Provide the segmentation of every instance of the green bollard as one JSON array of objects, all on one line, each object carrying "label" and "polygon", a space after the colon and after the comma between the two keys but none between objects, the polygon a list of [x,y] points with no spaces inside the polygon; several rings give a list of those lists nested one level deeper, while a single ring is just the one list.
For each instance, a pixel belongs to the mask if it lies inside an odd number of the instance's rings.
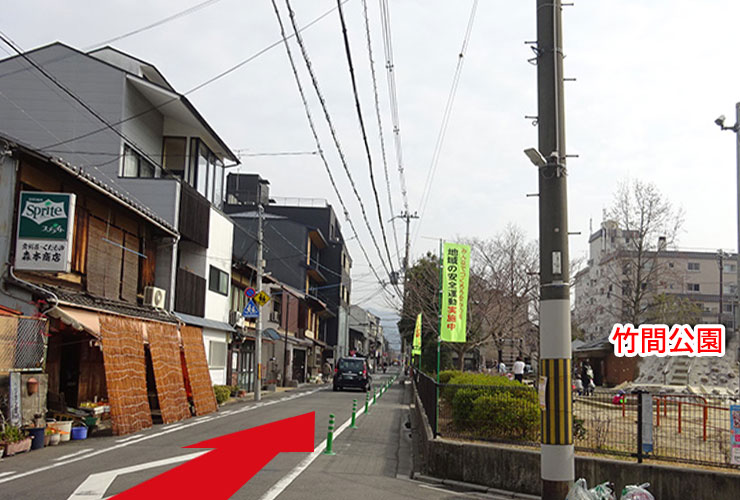
[{"label": "green bollard", "polygon": [[356,422],[355,424],[356,419],[357,403],[357,399],[353,399],[353,405],[351,423],[350,428],[353,429],[357,429]]},{"label": "green bollard", "polygon": [[373,397],[373,401],[372,403],[373,405],[376,404],[376,398],[377,392],[374,388],[373,392],[374,390]]},{"label": "green bollard", "polygon": [[365,407],[364,414],[367,414],[368,412],[369,394],[369,392],[366,392]]},{"label": "green bollard", "polygon": [[328,430],[327,435],[327,442],[325,450],[323,454],[328,455],[336,455],[332,450],[333,441],[334,421],[334,415],[330,414]]}]

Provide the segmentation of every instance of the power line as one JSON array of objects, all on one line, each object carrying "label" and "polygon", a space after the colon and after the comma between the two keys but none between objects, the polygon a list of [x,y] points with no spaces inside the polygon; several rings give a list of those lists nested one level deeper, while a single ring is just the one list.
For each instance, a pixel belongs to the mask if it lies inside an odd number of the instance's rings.
[{"label": "power line", "polygon": [[[145,110],[113,123],[111,125],[119,125],[154,111],[191,94],[224,77],[256,59],[273,48],[281,44],[283,40],[277,40],[243,60],[234,65],[211,78],[197,85],[179,96],[169,99],[158,105],[155,105]],[[107,127],[103,127],[57,143],[46,146],[39,149],[44,150],[82,139],[98,133],[107,129]],[[299,30],[301,32],[306,30],[314,25],[326,17],[334,11],[337,7],[333,7],[314,19]],[[288,39],[292,38],[296,35],[289,35]]]},{"label": "power line", "polygon": [[99,46],[107,45],[113,42],[121,40],[159,26],[169,22],[188,15],[216,3],[220,2],[222,0],[207,0],[150,24],[106,40],[100,42],[85,48],[83,50],[87,51]]},{"label": "power line", "polygon": [[333,189],[343,210],[345,217],[348,222],[353,233],[353,237],[356,238],[361,251],[371,270],[375,277],[381,285],[384,283],[373,266],[369,257],[365,249],[360,240],[353,221],[350,217],[345,203],[337,186],[320,142],[314,121],[310,110],[305,92],[299,76],[296,64],[294,60],[292,52],[289,45],[281,15],[275,0],[271,0],[280,30],[282,39],[298,89],[313,138],[316,144],[317,150],[327,173]]},{"label": "power line", "polygon": [[372,49],[372,45],[369,18],[367,8],[367,0],[362,0],[364,18],[367,44],[367,49],[373,90],[377,124],[378,124],[380,145],[387,191],[389,211],[392,217],[391,222],[393,233],[394,242],[397,256],[400,252],[396,226],[394,215],[395,211],[393,207],[390,181],[389,177],[387,157],[380,109],[378,88]]},{"label": "power line", "polygon": [[[430,195],[434,177],[436,172],[450,119],[459,82],[464,62],[464,56],[468,45],[477,11],[478,0],[474,0],[469,17],[463,42],[458,58],[452,84],[445,107],[442,121],[435,145],[430,166],[422,193],[421,206],[420,210],[421,214],[419,218],[423,219]],[[413,240],[415,242],[422,224],[418,224]]]},{"label": "power line", "polygon": [[[350,171],[329,112],[324,98],[319,87],[318,81],[299,30],[296,23],[295,14],[290,4],[290,0],[285,0],[286,6],[288,10],[290,21],[305,64],[311,78],[312,84],[316,93],[336,149],[345,172],[348,178],[354,194],[358,201],[364,221],[369,233],[374,246],[379,256],[380,262],[389,277],[390,273],[386,265],[375,235],[369,222],[363,202]],[[396,289],[396,291],[400,297],[400,292]]]},{"label": "power line", "polygon": [[368,140],[358,92],[351,51],[343,10],[341,6],[341,0],[337,0],[338,10],[340,20],[345,51],[355,104],[358,119],[360,126],[362,138],[367,158],[370,179],[378,217],[384,247],[390,268],[391,274],[395,274],[393,263],[388,244],[377,188],[374,177],[372,156]]},{"label": "power line", "polygon": [[403,161],[403,157],[402,144],[400,130],[400,120],[395,78],[395,69],[393,58],[392,38],[390,20],[390,12],[388,7],[387,0],[379,0],[381,17],[381,22],[383,37],[384,53],[386,62],[387,78],[387,83],[388,87],[396,155],[397,167],[399,175],[402,198],[405,212],[408,213],[409,209]]}]

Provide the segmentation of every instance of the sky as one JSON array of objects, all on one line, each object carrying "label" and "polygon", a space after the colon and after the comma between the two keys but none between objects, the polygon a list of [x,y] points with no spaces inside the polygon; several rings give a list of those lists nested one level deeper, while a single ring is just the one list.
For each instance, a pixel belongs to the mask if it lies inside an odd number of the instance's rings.
[{"label": "sky", "polygon": [[[566,78],[565,98],[567,150],[575,156],[568,164],[569,231],[582,233],[571,237],[571,258],[585,255],[590,227],[597,229],[619,182],[636,179],[655,183],[668,200],[686,211],[679,246],[684,249],[737,250],[736,150],[732,132],[721,132],[713,122],[722,113],[734,124],[734,103],[740,100],[740,69],[735,38],[740,11],[738,0],[621,0],[617,2],[592,0],[564,8],[563,27]],[[479,0],[452,111],[424,212],[421,199],[474,0],[389,0],[403,154],[409,209],[424,216],[412,222],[412,261],[429,251],[436,252],[439,238],[492,237],[512,222],[534,239],[538,231],[537,198],[525,196],[538,190],[536,171],[521,151],[537,144],[537,130],[525,116],[536,114],[536,67],[526,61],[534,55],[525,41],[536,40],[535,0]],[[110,44],[156,66],[179,92],[185,92],[281,39],[271,0],[218,0],[164,24]],[[232,149],[249,153],[308,152],[316,150],[283,45],[278,45],[230,74],[187,96]],[[202,1],[153,0],[149,2],[73,0],[64,1],[30,0],[4,6],[0,29],[26,51],[58,40],[83,50],[175,14]],[[303,32],[307,50],[375,237],[385,253],[351,85],[337,11]],[[240,172],[259,173],[270,181],[273,197],[326,198],[336,209],[353,259],[353,300],[384,318],[387,331],[394,337],[392,301],[381,289],[350,230],[318,155],[243,157]],[[362,0],[348,0],[343,6],[380,202],[394,269],[400,266],[394,239],[373,96]],[[329,163],[363,245],[381,278],[385,274],[325,122],[296,44],[290,42]],[[400,214],[403,204],[394,149],[378,0],[367,1],[394,216]],[[302,26],[337,5],[333,0],[291,0],[298,24]],[[395,228],[402,256],[405,227],[397,219]],[[277,0],[288,28],[285,0]]]}]

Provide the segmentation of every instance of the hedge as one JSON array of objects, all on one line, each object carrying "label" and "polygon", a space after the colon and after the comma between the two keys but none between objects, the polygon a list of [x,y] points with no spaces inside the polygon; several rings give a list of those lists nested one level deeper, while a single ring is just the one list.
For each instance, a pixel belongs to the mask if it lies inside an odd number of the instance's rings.
[{"label": "hedge", "polygon": [[481,437],[490,438],[527,440],[537,440],[540,423],[540,409],[538,405],[522,397],[518,397],[512,393],[505,391],[490,395],[481,395],[473,401],[468,420],[469,424],[474,424],[476,432]]},{"label": "hedge", "polygon": [[[483,373],[464,373],[458,372],[458,374],[451,377],[445,387],[441,387],[441,396],[448,404],[452,404],[453,399],[456,393],[464,386],[491,387],[513,387],[525,389],[530,387],[515,380],[509,380],[506,376],[490,375]],[[441,378],[443,371],[440,374],[440,382],[442,383]]]}]

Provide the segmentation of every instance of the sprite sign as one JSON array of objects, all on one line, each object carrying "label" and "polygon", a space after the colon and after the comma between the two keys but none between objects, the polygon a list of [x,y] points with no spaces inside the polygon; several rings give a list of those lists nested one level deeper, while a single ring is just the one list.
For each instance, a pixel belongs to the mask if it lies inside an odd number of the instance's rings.
[{"label": "sprite sign", "polygon": [[15,262],[16,269],[23,270],[69,272],[70,268],[72,239],[74,227],[74,218],[76,195],[66,193],[28,192],[22,190],[20,197]]}]

